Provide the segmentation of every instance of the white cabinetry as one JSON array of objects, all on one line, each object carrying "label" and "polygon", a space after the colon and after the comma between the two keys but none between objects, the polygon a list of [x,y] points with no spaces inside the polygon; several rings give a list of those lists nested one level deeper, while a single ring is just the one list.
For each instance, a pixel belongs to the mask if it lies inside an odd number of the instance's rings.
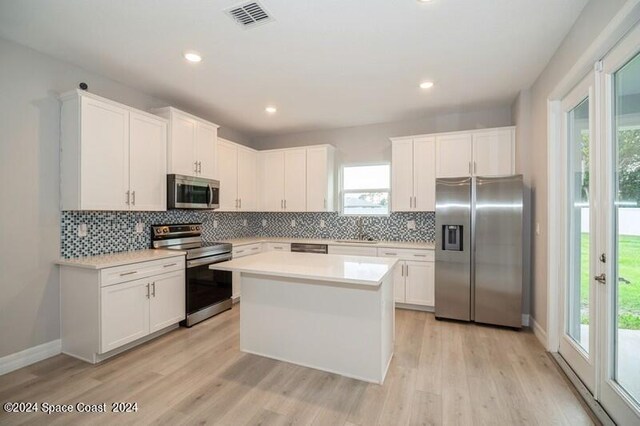
[{"label": "white cabinetry", "polygon": [[[260,253],[263,251],[263,243],[255,243],[253,244],[243,245],[241,246],[233,247],[232,254],[233,258],[235,259],[243,257]],[[237,302],[240,297],[241,291],[241,272],[232,272],[232,301]]]},{"label": "white cabinetry", "polygon": [[98,362],[148,338],[159,332],[185,319],[185,260],[183,255],[168,258],[103,269],[87,269],[71,266],[61,266],[60,271],[61,295],[61,330],[62,352],[92,363]]},{"label": "white cabinetry", "polygon": [[261,211],[281,211],[300,212],[306,210],[306,148],[301,148],[260,152],[261,171],[260,175]]},{"label": "white cabinetry", "polygon": [[487,129],[469,132],[459,132],[450,134],[436,135],[437,167],[437,177],[489,176],[509,175],[515,173],[515,128],[511,127]]},{"label": "white cabinetry", "polygon": [[397,249],[380,248],[378,251],[378,256],[383,257],[390,257],[397,258],[399,261],[394,272],[394,281],[395,301],[402,304],[425,306],[430,308],[435,306],[435,289],[434,282],[435,278],[434,261],[434,254],[433,250],[419,250]]},{"label": "white cabinetry", "polygon": [[114,102],[83,91],[73,91],[62,96],[61,129],[61,210],[166,210],[166,162],[167,122],[161,118]]},{"label": "white cabinetry", "polygon": [[217,156],[220,185],[220,210],[225,211],[255,211],[257,206],[257,168],[258,156],[257,151],[247,148],[235,143],[219,138],[218,141]]},{"label": "white cabinetry", "polygon": [[169,120],[169,137],[167,153],[168,173],[213,179],[217,177],[216,161],[217,130],[219,126],[172,107],[153,110],[154,113]]},{"label": "white cabinetry", "polygon": [[436,146],[435,137],[421,137],[392,139],[392,211],[435,211],[435,162]]},{"label": "white cabinetry", "polygon": [[331,146],[326,145],[306,148],[306,211],[313,212],[319,212],[334,211],[334,201],[335,149]]}]

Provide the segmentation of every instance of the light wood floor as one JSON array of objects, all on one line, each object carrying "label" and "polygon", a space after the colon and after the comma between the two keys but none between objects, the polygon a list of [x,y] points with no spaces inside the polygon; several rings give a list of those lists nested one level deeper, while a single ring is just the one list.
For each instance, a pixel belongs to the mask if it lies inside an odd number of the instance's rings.
[{"label": "light wood floor", "polygon": [[276,424],[363,425],[491,424],[495,425],[552,424],[583,425],[593,422],[561,374],[531,332],[508,330],[460,323],[436,321],[431,313],[397,310],[395,355],[383,387],[319,371],[239,352],[239,306],[231,310],[190,329],[181,328],[96,366],[60,355],[0,377],[0,402],[21,401],[67,403],[138,402],[139,411],[134,414],[52,414],[7,414],[0,411],[0,424],[206,424],[251,425]]}]

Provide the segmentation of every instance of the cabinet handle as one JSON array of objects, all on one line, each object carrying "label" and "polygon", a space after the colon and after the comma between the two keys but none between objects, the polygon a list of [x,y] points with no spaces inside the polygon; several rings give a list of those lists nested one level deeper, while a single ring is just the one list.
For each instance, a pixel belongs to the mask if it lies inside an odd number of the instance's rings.
[{"label": "cabinet handle", "polygon": [[201,173],[202,173],[202,168],[201,161],[199,161],[198,164],[198,172]]},{"label": "cabinet handle", "polygon": [[477,170],[477,164],[475,160],[473,163],[473,173],[476,174]]},{"label": "cabinet handle", "polygon": [[414,257],[426,257],[426,255],[422,254],[414,254]]},{"label": "cabinet handle", "polygon": [[137,271],[130,271],[132,272],[120,273],[120,276],[124,276],[131,275],[137,273]]},{"label": "cabinet handle", "polygon": [[240,254],[244,252],[244,250],[239,250],[235,253]]},{"label": "cabinet handle", "polygon": [[406,277],[410,276],[409,275],[409,270],[408,265],[404,265],[406,266]]},{"label": "cabinet handle", "polygon": [[152,295],[155,299],[156,295],[156,284],[154,281],[152,284],[152,290],[153,288]]},{"label": "cabinet handle", "polygon": [[397,256],[397,253],[393,252],[385,252],[385,255],[388,255]]},{"label": "cabinet handle", "polygon": [[284,208],[286,211],[287,205],[287,201],[285,198],[284,203]]},{"label": "cabinet handle", "polygon": [[254,247],[250,249],[254,251],[259,249],[259,247]]},{"label": "cabinet handle", "polygon": [[276,246],[275,248],[274,246],[274,250],[282,250],[282,247],[280,247]]},{"label": "cabinet handle", "polygon": [[148,300],[150,297],[150,286],[148,282],[146,285],[147,291],[147,293],[146,296]]},{"label": "cabinet handle", "polygon": [[135,207],[136,199],[136,192],[135,190],[131,192],[132,196],[132,205],[134,205]]},{"label": "cabinet handle", "polygon": [[126,204],[129,205],[130,205],[130,192],[128,189],[126,192]]},{"label": "cabinet handle", "polygon": [[469,166],[469,174],[472,174],[472,167],[471,162],[470,160],[468,164]]},{"label": "cabinet handle", "polygon": [[173,264],[168,264],[162,266],[165,268],[175,266],[178,264],[176,263],[171,263]]},{"label": "cabinet handle", "polygon": [[194,172],[197,173],[198,173],[198,162],[196,162],[198,161],[194,162]]}]

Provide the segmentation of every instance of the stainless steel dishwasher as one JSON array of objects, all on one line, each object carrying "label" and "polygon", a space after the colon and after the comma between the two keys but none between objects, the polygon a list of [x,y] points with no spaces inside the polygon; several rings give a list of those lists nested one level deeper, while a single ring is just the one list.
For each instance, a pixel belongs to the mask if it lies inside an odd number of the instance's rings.
[{"label": "stainless steel dishwasher", "polygon": [[328,254],[328,245],[324,244],[318,244],[296,243],[291,243],[291,252],[313,253],[320,254]]}]

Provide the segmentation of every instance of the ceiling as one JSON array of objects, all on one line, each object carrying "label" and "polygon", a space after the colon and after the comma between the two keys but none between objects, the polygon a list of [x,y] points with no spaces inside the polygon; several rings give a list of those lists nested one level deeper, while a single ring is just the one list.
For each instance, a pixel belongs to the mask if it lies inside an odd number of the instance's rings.
[{"label": "ceiling", "polygon": [[[247,30],[241,27],[222,11],[241,2],[233,0],[0,0],[0,36],[72,63],[178,105],[185,105],[253,138],[289,132],[415,119],[436,111],[510,104],[520,89],[530,86],[542,71],[588,0],[434,0],[426,4],[411,0],[260,0],[276,20]],[[200,52],[204,59],[199,65],[187,63],[181,55],[189,48]],[[422,80],[433,80],[436,86],[425,91],[417,86]],[[263,110],[268,103],[278,106],[278,113],[269,115]]]}]

